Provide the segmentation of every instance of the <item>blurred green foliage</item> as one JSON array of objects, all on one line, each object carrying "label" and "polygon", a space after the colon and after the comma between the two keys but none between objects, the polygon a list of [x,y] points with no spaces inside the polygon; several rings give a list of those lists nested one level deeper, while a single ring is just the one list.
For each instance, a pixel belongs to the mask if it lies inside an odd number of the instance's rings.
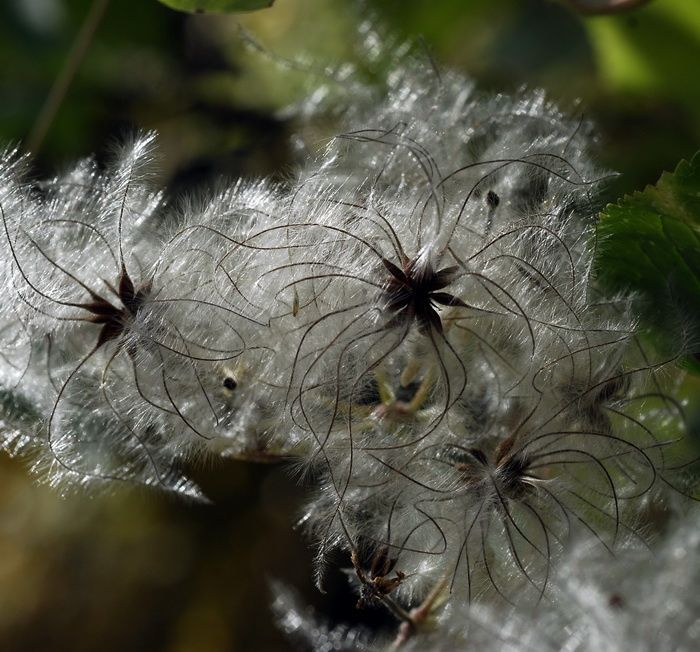
[{"label": "blurred green foliage", "polygon": [[[154,1],[137,4],[112,2],[39,154],[42,169],[53,169],[108,144],[133,128],[155,128],[160,132],[164,155],[164,176],[195,184],[220,174],[229,177],[275,173],[294,163],[286,143],[289,130],[277,112],[319,82],[309,70],[319,73],[364,58],[356,26],[363,19],[380,26],[379,33],[414,41],[420,36],[437,62],[466,70],[485,88],[504,90],[540,86],[564,106],[595,121],[600,135],[599,157],[604,165],[623,173],[610,189],[610,200],[655,181],[662,169],[672,169],[680,159],[691,157],[700,139],[700,87],[692,64],[700,58],[700,3],[683,0],[655,0],[639,10],[614,16],[583,17],[554,0],[404,0],[281,0],[269,9],[238,16],[182,15]],[[7,142],[25,141],[78,31],[92,0],[8,0],[0,6],[0,94],[0,139]],[[246,47],[239,34],[240,23],[267,49],[268,56]],[[276,58],[307,65],[307,73],[292,65],[274,64]]]},{"label": "blurred green foliage", "polygon": [[[162,180],[174,195],[220,183],[221,178],[285,175],[297,163],[289,139],[293,129],[282,110],[351,62],[376,75],[383,63],[368,57],[358,24],[373,24],[391,52],[398,42],[423,40],[424,48],[439,64],[460,68],[477,79],[481,88],[506,91],[543,86],[562,106],[595,122],[600,136],[596,154],[603,165],[622,173],[607,189],[611,201],[657,180],[661,171],[691,157],[700,142],[700,84],[695,65],[700,59],[700,3],[693,0],[654,0],[642,9],[614,16],[585,18],[555,0],[277,0],[272,8],[238,16],[180,14],[153,0],[126,3],[112,0],[36,157],[36,174],[47,174],[91,153],[100,153],[135,129],[157,129],[160,134]],[[26,477],[17,463],[3,460],[0,479],[0,650],[138,650],[179,652],[289,649],[270,623],[266,578],[276,576],[298,587],[328,613],[342,603],[351,610],[353,599],[321,598],[311,590],[307,548],[291,527],[302,492],[282,471],[230,462],[207,463],[192,472],[205,478],[213,506],[183,504],[145,492],[103,496],[75,495],[64,501]],[[0,143],[20,144],[28,139],[51,88],[63,67],[93,0],[3,0],[0,11]],[[340,619],[353,617],[351,611],[332,614]],[[331,582],[330,592],[344,590]]]}]

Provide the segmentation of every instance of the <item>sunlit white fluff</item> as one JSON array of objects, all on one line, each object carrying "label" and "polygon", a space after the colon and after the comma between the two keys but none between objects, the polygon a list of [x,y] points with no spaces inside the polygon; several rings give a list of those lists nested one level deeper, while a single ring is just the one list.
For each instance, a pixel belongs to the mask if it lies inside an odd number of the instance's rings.
[{"label": "sunlit white fluff", "polygon": [[[669,396],[660,372],[673,358],[655,359],[641,346],[628,297],[601,295],[594,278],[594,217],[605,176],[591,159],[589,126],[556,110],[539,92],[485,97],[458,73],[439,74],[421,62],[407,61],[390,71],[383,94],[367,88],[341,117],[338,134],[305,161],[286,184],[240,181],[209,198],[168,205],[152,182],[154,135],[129,142],[104,171],[87,161],[47,183],[29,183],[15,154],[5,154],[0,175],[2,278],[9,300],[0,309],[1,376],[4,446],[13,452],[31,451],[38,471],[60,486],[132,481],[197,496],[184,471],[187,462],[212,453],[257,461],[289,457],[313,487],[302,520],[317,550],[317,579],[321,585],[331,549],[348,555],[362,604],[380,604],[406,621],[442,585],[447,605],[427,643],[439,649],[445,640],[474,643],[481,613],[470,604],[489,604],[497,618],[514,614],[512,643],[524,622],[517,611],[539,603],[541,609],[567,590],[557,570],[574,545],[594,544],[607,555],[624,543],[648,544],[641,513],[670,487],[685,490],[672,476],[692,463],[683,447],[683,407]],[[361,639],[324,629],[324,641],[341,647]],[[313,621],[299,616],[291,629],[306,630]]]}]

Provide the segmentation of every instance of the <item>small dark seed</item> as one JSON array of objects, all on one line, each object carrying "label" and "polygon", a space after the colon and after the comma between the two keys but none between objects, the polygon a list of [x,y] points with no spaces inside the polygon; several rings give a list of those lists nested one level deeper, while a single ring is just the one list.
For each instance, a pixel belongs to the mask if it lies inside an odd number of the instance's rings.
[{"label": "small dark seed", "polygon": [[399,386],[396,391],[396,400],[404,402],[410,402],[415,396],[420,387],[420,383],[416,382],[412,382],[405,386]]},{"label": "small dark seed", "polygon": [[486,201],[489,207],[494,209],[500,204],[500,199],[498,195],[493,191],[489,190],[486,197]]},{"label": "small dark seed", "polygon": [[231,391],[236,389],[237,386],[237,382],[231,377],[226,377],[223,382],[223,385],[226,389]]},{"label": "small dark seed", "polygon": [[625,607],[625,601],[623,597],[618,593],[614,593],[609,596],[609,606],[612,608],[619,609]]}]

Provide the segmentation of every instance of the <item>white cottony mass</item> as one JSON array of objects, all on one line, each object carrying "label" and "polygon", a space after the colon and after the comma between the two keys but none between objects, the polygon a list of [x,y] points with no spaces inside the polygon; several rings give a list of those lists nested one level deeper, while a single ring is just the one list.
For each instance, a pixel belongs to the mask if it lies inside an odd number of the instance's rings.
[{"label": "white cottony mass", "polygon": [[[682,408],[659,373],[669,362],[642,348],[628,297],[602,294],[594,278],[595,219],[606,174],[589,159],[590,126],[564,115],[536,92],[512,97],[483,95],[457,73],[436,74],[431,67],[412,61],[390,72],[382,92],[366,89],[342,114],[340,132],[287,183],[240,182],[210,198],[168,206],[150,178],[155,138],[151,133],[126,144],[104,171],[88,160],[61,176],[36,184],[26,174],[27,161],[8,151],[1,160],[0,192],[3,304],[0,308],[0,413],[6,449],[31,455],[36,470],[60,486],[141,483],[194,496],[201,494],[183,472],[183,462],[201,455],[228,455],[251,460],[287,457],[313,480],[313,492],[302,521],[318,551],[318,582],[332,549],[347,553],[360,607],[381,603],[414,629],[400,634],[407,641],[439,603],[447,639],[431,633],[436,651],[487,630],[469,605],[489,604],[489,609],[544,606],[573,585],[560,574],[558,560],[574,546],[592,544],[605,554],[648,545],[644,514],[651,502],[684,490],[674,472],[688,467]],[[516,618],[509,624],[514,636],[533,639]]]}]

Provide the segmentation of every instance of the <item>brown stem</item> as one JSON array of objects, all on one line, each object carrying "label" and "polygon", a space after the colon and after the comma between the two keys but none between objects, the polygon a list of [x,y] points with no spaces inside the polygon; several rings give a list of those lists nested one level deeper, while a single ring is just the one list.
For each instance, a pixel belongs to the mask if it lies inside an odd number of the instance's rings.
[{"label": "brown stem", "polygon": [[422,603],[408,613],[408,617],[401,623],[397,635],[390,648],[390,652],[397,652],[415,633],[418,629],[428,618],[435,608],[438,600],[443,593],[447,585],[447,581],[444,579],[439,580]]}]

